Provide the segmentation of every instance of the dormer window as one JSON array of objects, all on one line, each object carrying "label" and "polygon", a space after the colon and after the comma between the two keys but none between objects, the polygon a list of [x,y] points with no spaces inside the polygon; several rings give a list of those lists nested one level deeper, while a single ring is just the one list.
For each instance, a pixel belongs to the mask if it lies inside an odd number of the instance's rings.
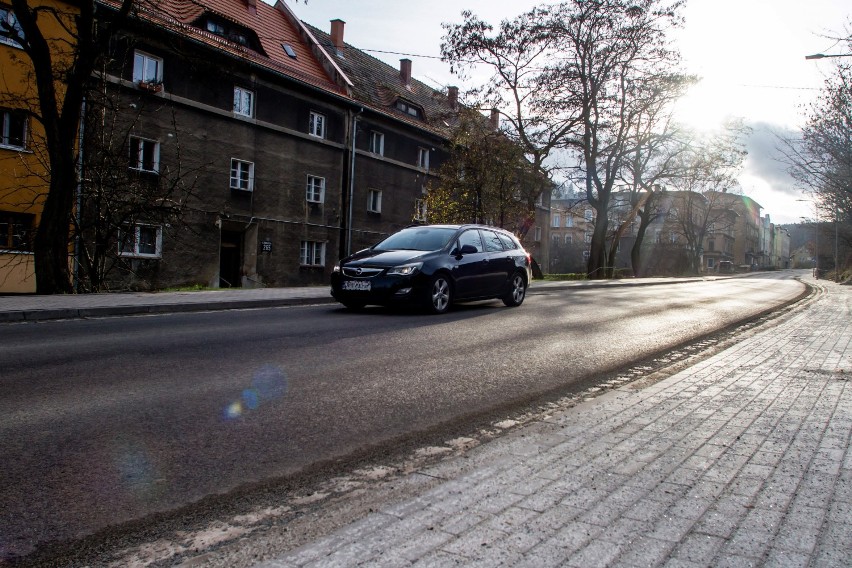
[{"label": "dormer window", "polygon": [[423,119],[423,113],[422,109],[402,99],[398,99],[395,104],[395,108],[408,115],[419,119]]},{"label": "dormer window", "polygon": [[225,39],[263,54],[258,37],[252,30],[243,27],[235,23],[219,17],[206,15],[196,21],[195,25],[210,33]]},{"label": "dormer window", "polygon": [[226,35],[226,31],[225,27],[221,24],[212,20],[208,20],[206,26],[208,31],[217,35],[224,36]]}]

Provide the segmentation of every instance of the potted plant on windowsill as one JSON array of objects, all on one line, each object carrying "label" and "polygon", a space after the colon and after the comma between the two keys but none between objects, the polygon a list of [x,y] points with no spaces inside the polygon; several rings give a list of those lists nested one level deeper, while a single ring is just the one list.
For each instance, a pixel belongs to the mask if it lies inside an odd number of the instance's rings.
[{"label": "potted plant on windowsill", "polygon": [[163,90],[163,86],[162,82],[154,81],[147,82],[145,81],[138,82],[138,87],[143,90],[153,93],[157,93]]}]

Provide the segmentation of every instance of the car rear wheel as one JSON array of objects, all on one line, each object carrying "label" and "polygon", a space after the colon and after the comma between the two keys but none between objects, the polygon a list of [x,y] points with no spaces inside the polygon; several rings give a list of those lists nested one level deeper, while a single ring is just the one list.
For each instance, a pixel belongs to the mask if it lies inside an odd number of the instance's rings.
[{"label": "car rear wheel", "polygon": [[520,306],[524,302],[526,291],[526,282],[522,274],[516,272],[512,277],[509,292],[502,299],[505,305],[512,307]]},{"label": "car rear wheel", "polygon": [[431,279],[428,290],[427,307],[430,312],[436,314],[445,313],[450,307],[452,300],[452,287],[448,278],[444,275],[438,274]]}]

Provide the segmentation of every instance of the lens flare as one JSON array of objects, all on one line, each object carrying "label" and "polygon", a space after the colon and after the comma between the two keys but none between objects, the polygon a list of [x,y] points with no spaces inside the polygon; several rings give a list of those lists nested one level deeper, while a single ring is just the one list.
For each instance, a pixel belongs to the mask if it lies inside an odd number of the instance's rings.
[{"label": "lens flare", "polygon": [[237,400],[232,401],[225,408],[223,414],[225,420],[236,420],[242,418],[249,412],[258,410],[264,404],[284,397],[288,388],[288,382],[286,374],[279,366],[267,364],[256,369],[252,375],[250,387],[244,389]]}]

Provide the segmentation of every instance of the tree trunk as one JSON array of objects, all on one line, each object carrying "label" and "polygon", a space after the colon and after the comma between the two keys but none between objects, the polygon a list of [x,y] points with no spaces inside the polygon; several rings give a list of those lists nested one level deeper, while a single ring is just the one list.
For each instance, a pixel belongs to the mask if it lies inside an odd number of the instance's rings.
[{"label": "tree trunk", "polygon": [[49,191],[34,240],[34,250],[36,285],[36,293],[41,294],[73,293],[69,267],[69,223],[73,210],[74,196],[76,189],[76,170],[73,154],[63,155],[54,155],[51,159],[51,173]]}]

